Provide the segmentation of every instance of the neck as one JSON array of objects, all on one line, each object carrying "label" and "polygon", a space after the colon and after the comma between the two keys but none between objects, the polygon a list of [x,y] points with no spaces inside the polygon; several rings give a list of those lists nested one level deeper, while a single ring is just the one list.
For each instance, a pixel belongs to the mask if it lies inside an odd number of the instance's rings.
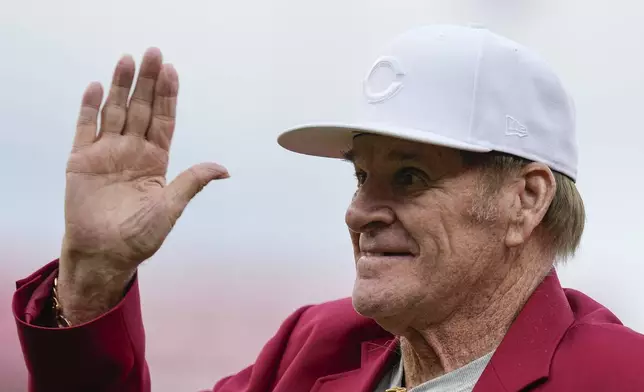
[{"label": "neck", "polygon": [[525,303],[547,273],[551,265],[534,260],[530,263],[520,263],[516,259],[501,276],[480,279],[487,286],[475,288],[462,304],[444,320],[434,325],[410,327],[400,338],[406,385],[410,388],[459,368],[491,352],[499,345],[505,334]]}]

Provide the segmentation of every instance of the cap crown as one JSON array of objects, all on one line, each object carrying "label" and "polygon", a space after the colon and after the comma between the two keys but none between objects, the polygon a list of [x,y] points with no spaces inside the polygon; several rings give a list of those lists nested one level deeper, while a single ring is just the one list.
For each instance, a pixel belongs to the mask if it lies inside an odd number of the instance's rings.
[{"label": "cap crown", "polygon": [[554,71],[536,54],[515,42],[481,28],[446,25],[433,25],[407,31],[395,39],[375,62],[364,80],[364,98],[359,107],[356,124],[377,124],[381,128],[389,126],[395,129],[412,129],[426,132],[484,150],[500,151],[547,164],[553,169],[575,179],[577,174],[577,150],[574,105]]}]

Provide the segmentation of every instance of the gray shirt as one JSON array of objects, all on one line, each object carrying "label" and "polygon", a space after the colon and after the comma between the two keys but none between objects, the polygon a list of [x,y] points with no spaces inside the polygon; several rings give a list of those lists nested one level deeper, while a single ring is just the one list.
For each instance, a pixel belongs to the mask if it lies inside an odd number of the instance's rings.
[{"label": "gray shirt", "polygon": [[[492,357],[493,352],[488,354],[469,363],[462,367],[410,389],[406,392],[471,392],[482,373]],[[374,392],[384,392],[390,388],[403,386],[403,363],[402,358],[381,380]]]}]

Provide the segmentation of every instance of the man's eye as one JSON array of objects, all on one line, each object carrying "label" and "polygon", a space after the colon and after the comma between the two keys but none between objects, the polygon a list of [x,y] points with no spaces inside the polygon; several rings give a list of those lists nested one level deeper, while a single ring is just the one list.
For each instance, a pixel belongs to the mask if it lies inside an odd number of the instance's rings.
[{"label": "man's eye", "polygon": [[394,177],[394,181],[395,185],[403,187],[426,186],[428,182],[426,175],[421,171],[417,169],[413,168],[405,168],[400,170],[396,173]]},{"label": "man's eye", "polygon": [[355,175],[358,185],[359,186],[363,185],[366,180],[367,176],[366,172],[360,170],[356,170]]}]

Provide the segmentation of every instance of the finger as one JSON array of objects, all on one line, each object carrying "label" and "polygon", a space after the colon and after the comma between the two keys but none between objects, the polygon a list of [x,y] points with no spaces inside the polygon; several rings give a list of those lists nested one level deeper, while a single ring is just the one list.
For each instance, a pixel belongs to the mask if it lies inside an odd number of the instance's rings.
[{"label": "finger", "polygon": [[122,132],[126,118],[127,106],[127,102],[135,71],[135,66],[134,61],[130,55],[121,58],[115,69],[110,90],[101,114],[101,126],[100,133],[107,133],[118,134]]},{"label": "finger", "polygon": [[144,137],[150,123],[155,87],[162,65],[162,52],[157,48],[149,48],[144,55],[139,72],[138,79],[127,110],[127,115],[125,129],[123,133]]},{"label": "finger", "polygon": [[172,216],[178,218],[192,198],[198,193],[210,182],[217,179],[224,179],[230,177],[226,168],[220,165],[213,163],[203,163],[194,166],[178,175],[165,189],[165,194],[168,205],[171,211]]},{"label": "finger", "polygon": [[152,111],[152,117],[150,126],[147,133],[147,139],[164,149],[169,150],[175,126],[176,110],[178,90],[178,76],[176,71],[172,65],[168,64],[163,64],[158,80],[155,87],[155,93]]},{"label": "finger", "polygon": [[79,116],[78,116],[76,132],[74,138],[73,145],[73,149],[79,149],[87,146],[93,143],[96,138],[98,115],[103,96],[103,89],[100,83],[96,82],[92,82],[86,89],[83,95]]}]

